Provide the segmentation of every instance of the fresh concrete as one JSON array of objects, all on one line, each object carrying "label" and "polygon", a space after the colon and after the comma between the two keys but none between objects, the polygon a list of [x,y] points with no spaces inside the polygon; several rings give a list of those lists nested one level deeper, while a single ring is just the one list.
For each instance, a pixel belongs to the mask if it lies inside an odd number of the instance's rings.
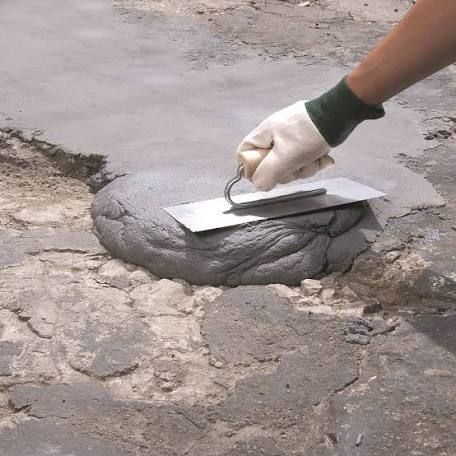
[{"label": "fresh concrete", "polygon": [[[365,234],[361,226],[352,232],[350,247],[341,245],[340,238],[361,219],[367,209],[362,205],[304,216],[295,216],[206,233],[193,234],[179,224],[160,208],[161,204],[179,201],[177,196],[162,191],[165,186],[170,189],[170,173],[156,175],[141,173],[133,176],[119,178],[99,192],[95,199],[92,210],[95,221],[95,232],[113,254],[126,260],[146,267],[157,275],[170,278],[179,277],[196,284],[228,285],[282,283],[297,285],[303,278],[315,276],[335,269],[342,270],[349,267],[354,255],[366,247]],[[208,187],[199,180],[187,182],[187,191],[203,197]],[[158,178],[160,184],[152,187]],[[149,194],[157,195],[152,201]]]}]

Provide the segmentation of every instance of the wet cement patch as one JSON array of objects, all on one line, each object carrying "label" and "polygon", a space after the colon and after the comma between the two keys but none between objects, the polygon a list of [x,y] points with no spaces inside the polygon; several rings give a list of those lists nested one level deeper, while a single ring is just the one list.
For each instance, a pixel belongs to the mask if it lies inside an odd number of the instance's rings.
[{"label": "wet cement patch", "polygon": [[[367,210],[362,204],[347,208],[300,216],[294,216],[205,233],[193,234],[179,224],[157,205],[154,195],[158,192],[167,196],[172,192],[172,186],[163,175],[160,180],[160,190],[154,186],[154,175],[145,173],[118,179],[97,194],[92,209],[96,233],[104,245],[118,257],[144,266],[159,276],[171,278],[178,277],[195,284],[227,285],[280,283],[298,284],[302,279],[324,273],[329,269],[347,269],[350,265],[350,256],[342,249],[338,249],[337,238],[355,226]],[[363,232],[359,230],[352,239],[352,251],[356,253],[365,248],[366,242]],[[198,191],[198,182],[188,182],[189,191]]]}]

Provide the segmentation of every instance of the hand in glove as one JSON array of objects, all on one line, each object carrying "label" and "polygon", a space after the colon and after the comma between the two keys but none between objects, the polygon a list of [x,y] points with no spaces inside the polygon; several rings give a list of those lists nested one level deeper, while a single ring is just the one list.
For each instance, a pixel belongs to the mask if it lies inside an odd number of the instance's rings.
[{"label": "hand in glove", "polygon": [[242,152],[257,151],[265,157],[259,165],[251,178],[258,190],[266,191],[271,189],[279,183],[285,183],[295,179],[310,177],[335,162],[328,154],[330,149],[342,143],[358,124],[364,120],[378,118],[385,114],[382,106],[372,107],[363,102],[353,93],[343,79],[338,85],[318,98],[306,102],[300,101],[273,114],[267,118],[249,134],[245,138],[238,147],[237,152],[238,160],[242,163]]}]

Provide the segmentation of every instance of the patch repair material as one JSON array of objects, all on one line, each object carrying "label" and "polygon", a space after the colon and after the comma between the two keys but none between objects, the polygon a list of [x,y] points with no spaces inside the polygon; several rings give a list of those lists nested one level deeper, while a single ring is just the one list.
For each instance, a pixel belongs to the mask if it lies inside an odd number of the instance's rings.
[{"label": "patch repair material", "polygon": [[[133,263],[144,266],[158,276],[168,278],[182,278],[193,284],[229,285],[283,283],[291,285],[299,284],[303,279],[334,271],[347,269],[356,255],[366,247],[365,228],[370,223],[370,231],[381,229],[366,205],[355,204],[304,215],[297,215],[195,234],[188,230],[162,209],[163,204],[159,197],[167,192],[167,177],[151,171],[116,179],[96,194],[92,208],[95,232],[104,245],[116,256]],[[203,199],[205,194],[196,192],[201,188],[200,182],[188,180],[187,189],[189,195]],[[178,194],[172,202],[176,205]]]}]

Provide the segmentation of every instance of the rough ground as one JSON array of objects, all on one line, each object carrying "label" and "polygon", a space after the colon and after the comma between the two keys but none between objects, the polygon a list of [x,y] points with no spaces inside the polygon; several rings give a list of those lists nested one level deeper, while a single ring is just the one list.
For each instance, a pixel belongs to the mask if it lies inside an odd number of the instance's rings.
[{"label": "rough ground", "polygon": [[[190,286],[183,281],[161,280],[139,267],[112,259],[92,234],[89,212],[92,197],[84,180],[102,165],[98,157],[73,159],[52,146],[18,139],[14,133],[0,134],[0,456],[88,455],[192,455],[345,456],[415,455],[448,456],[456,454],[455,390],[456,364],[455,286],[456,192],[454,72],[451,68],[401,96],[401,102],[426,111],[422,132],[430,147],[417,157],[399,157],[409,169],[425,175],[447,202],[444,207],[420,209],[390,220],[384,231],[346,274],[333,274],[318,281],[304,281],[301,287],[292,288],[281,285],[230,289]],[[257,52],[275,60],[291,55],[298,59],[317,57],[333,63],[351,63],[400,14],[409,2],[382,2],[382,7],[346,0],[298,6],[291,2],[225,2],[205,4],[162,2],[161,14],[179,13],[212,23],[213,31],[239,47],[235,58]],[[206,50],[194,60],[202,67],[219,58]],[[140,14],[130,8],[127,15],[144,14],[159,2],[143,1]]]}]

